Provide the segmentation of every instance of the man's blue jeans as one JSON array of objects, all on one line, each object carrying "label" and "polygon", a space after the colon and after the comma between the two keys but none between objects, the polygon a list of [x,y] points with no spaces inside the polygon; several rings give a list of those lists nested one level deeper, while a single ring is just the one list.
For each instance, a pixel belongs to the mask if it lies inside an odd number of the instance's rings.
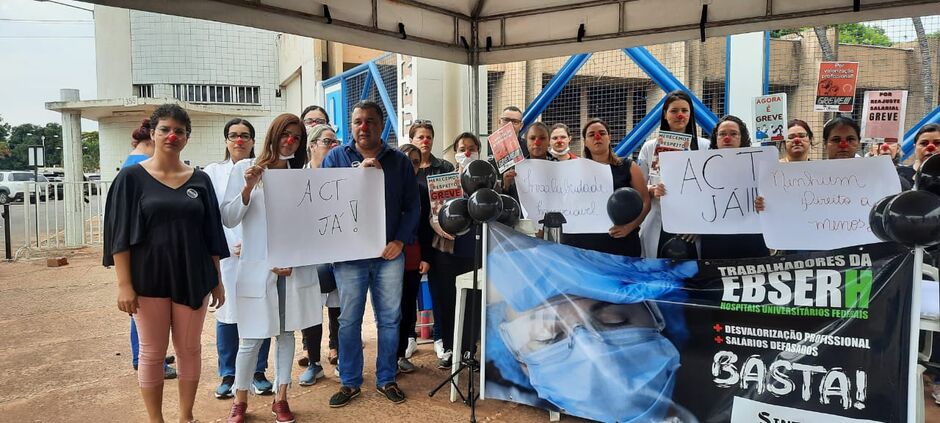
[{"label": "man's blue jeans", "polygon": [[[228,324],[217,321],[216,331],[218,359],[218,369],[220,377],[231,376],[235,376],[235,368],[236,358],[239,347],[239,337],[237,324]],[[271,341],[269,337],[262,343],[258,357],[255,373],[264,373],[266,369]]]},{"label": "man's blue jeans", "polygon": [[371,290],[371,300],[375,316],[378,335],[378,345],[376,361],[376,376],[377,388],[394,382],[397,371],[397,359],[396,354],[401,313],[402,280],[404,269],[404,253],[395,259],[390,261],[379,258],[336,263],[334,269],[340,298],[339,341],[341,354],[339,364],[341,385],[355,389],[362,385],[363,359],[361,329],[365,306],[367,291]]}]

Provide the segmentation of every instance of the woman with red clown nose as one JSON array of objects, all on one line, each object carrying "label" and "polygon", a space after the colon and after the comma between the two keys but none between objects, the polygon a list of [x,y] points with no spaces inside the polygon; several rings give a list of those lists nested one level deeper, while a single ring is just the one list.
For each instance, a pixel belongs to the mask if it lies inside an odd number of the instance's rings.
[{"label": "woman with red clown nose", "polygon": [[915,160],[912,167],[902,166],[898,166],[898,171],[904,180],[912,186],[914,175],[927,158],[940,152],[940,124],[934,123],[930,123],[922,126],[916,133],[914,138],[915,142]]},{"label": "woman with red clown nose", "polygon": [[641,250],[639,228],[650,209],[650,198],[647,191],[646,180],[639,166],[628,159],[619,158],[613,151],[610,143],[611,135],[607,123],[600,119],[595,118],[588,121],[582,130],[582,137],[584,149],[582,157],[609,166],[612,176],[614,190],[624,187],[630,187],[636,190],[643,200],[643,208],[639,216],[633,221],[623,225],[613,225],[607,233],[585,234],[565,234],[562,239],[562,243],[580,248],[631,257],[641,257]]},{"label": "woman with red clown nose", "polygon": [[[237,322],[240,340],[235,367],[235,398],[227,422],[232,423],[244,423],[247,406],[247,391],[251,385],[258,354],[265,340],[274,337],[276,342],[275,379],[275,397],[270,409],[279,423],[293,423],[294,418],[287,401],[287,389],[291,381],[291,372],[295,346],[294,332],[322,323],[321,295],[316,265],[290,268],[279,268],[268,265],[266,204],[264,192],[259,185],[264,171],[271,169],[301,169],[307,161],[306,131],[299,118],[292,114],[282,114],[273,120],[266,134],[262,148],[256,160],[242,160],[232,168],[221,209],[223,225],[231,228],[241,225],[243,240],[236,279]],[[310,222],[297,220],[296,225],[306,225]]]},{"label": "woman with red clown nose", "polygon": [[[694,259],[698,256],[694,244],[698,238],[694,235],[676,235],[667,233],[662,230],[662,219],[660,197],[666,193],[657,176],[650,177],[651,171],[658,174],[658,158],[655,152],[658,139],[654,136],[641,147],[637,161],[647,181],[647,188],[651,197],[650,211],[639,231],[643,249],[643,257],[656,258],[666,243],[674,238],[679,242],[685,242],[690,244],[688,249],[696,255],[688,258]],[[688,93],[679,90],[668,93],[664,102],[659,130],[690,134],[692,138],[689,150],[705,150],[709,148],[709,139],[699,138],[692,100]]]}]

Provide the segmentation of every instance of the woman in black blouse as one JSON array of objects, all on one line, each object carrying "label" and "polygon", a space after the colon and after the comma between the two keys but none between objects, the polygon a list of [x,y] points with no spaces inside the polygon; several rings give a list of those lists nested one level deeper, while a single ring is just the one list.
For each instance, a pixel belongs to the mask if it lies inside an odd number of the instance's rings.
[{"label": "woman in black blouse", "polygon": [[566,234],[561,238],[564,244],[586,249],[625,256],[641,257],[641,246],[639,236],[639,227],[650,209],[650,198],[648,194],[645,178],[642,171],[637,164],[628,159],[620,158],[613,152],[610,141],[610,131],[605,121],[596,118],[588,121],[582,130],[582,137],[584,148],[583,157],[600,163],[609,165],[613,179],[613,188],[631,187],[637,191],[643,200],[643,208],[639,217],[633,221],[623,225],[615,225],[611,227],[608,233],[588,234]]},{"label": "woman in black blouse", "polygon": [[157,108],[151,116],[152,128],[150,134],[155,146],[153,157],[120,171],[109,190],[105,216],[103,265],[116,267],[118,286],[117,304],[121,311],[134,315],[140,336],[139,385],[151,422],[162,422],[163,364],[171,330],[178,360],[180,420],[193,421],[193,406],[201,370],[201,335],[208,304],[217,308],[225,302],[224,289],[219,276],[219,260],[230,255],[222,228],[217,200],[210,178],[203,172],[186,165],[180,159],[180,153],[187,144],[191,130],[191,122],[186,112],[178,105],[166,104]]}]

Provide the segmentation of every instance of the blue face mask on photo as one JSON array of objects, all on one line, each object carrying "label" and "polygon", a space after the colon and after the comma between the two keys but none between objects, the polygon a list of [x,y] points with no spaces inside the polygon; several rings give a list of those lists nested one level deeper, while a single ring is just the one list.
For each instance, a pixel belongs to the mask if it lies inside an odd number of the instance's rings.
[{"label": "blue face mask on photo", "polygon": [[[601,421],[636,422],[658,422],[664,419],[670,407],[676,372],[679,366],[679,352],[657,329],[631,327],[594,332],[578,325],[567,339],[525,355],[521,357],[527,366],[530,382],[540,397],[556,405],[565,413]],[[579,383],[569,382],[575,374]]]}]

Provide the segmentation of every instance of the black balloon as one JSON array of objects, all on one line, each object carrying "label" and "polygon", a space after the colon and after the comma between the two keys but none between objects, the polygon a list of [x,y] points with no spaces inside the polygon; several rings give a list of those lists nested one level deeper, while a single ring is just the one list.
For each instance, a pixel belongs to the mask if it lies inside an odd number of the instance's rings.
[{"label": "black balloon", "polygon": [[924,247],[930,246],[940,243],[940,196],[924,191],[908,191],[899,194],[887,204],[884,217],[884,224],[887,235],[894,241],[909,247],[919,246]]},{"label": "black balloon", "polygon": [[445,203],[438,213],[439,223],[442,229],[449,234],[457,236],[462,235],[468,232],[472,223],[468,210],[468,200],[464,198],[455,198]]},{"label": "black balloon", "polygon": [[483,160],[474,160],[465,167],[460,175],[460,181],[465,196],[469,197],[479,189],[484,188],[493,189],[499,177],[498,171],[488,162]]},{"label": "black balloon", "polygon": [[479,223],[488,222],[492,221],[498,218],[503,209],[502,199],[498,193],[490,188],[480,188],[473,193],[469,199],[468,206],[469,216],[475,221]]},{"label": "black balloon", "polygon": [[659,258],[664,258],[680,260],[695,259],[694,248],[695,248],[694,244],[687,242],[679,237],[678,236],[674,236],[664,243],[659,253]]},{"label": "black balloon", "polygon": [[917,173],[917,180],[918,190],[928,191],[936,195],[940,195],[940,154],[934,154],[926,159],[921,165]]},{"label": "black balloon", "polygon": [[515,226],[518,222],[521,216],[521,209],[517,201],[509,195],[501,194],[500,196],[502,200],[502,211],[498,217],[497,221],[511,227]]},{"label": "black balloon", "polygon": [[642,198],[638,192],[632,188],[628,187],[623,187],[615,190],[608,200],[607,207],[607,211],[610,218],[614,225],[624,225],[637,219],[642,212],[643,206],[643,202]]},{"label": "black balloon", "polygon": [[888,203],[897,195],[889,195],[877,201],[872,208],[869,215],[869,224],[872,231],[877,238],[883,241],[890,242],[890,238],[885,230],[884,216]]}]

